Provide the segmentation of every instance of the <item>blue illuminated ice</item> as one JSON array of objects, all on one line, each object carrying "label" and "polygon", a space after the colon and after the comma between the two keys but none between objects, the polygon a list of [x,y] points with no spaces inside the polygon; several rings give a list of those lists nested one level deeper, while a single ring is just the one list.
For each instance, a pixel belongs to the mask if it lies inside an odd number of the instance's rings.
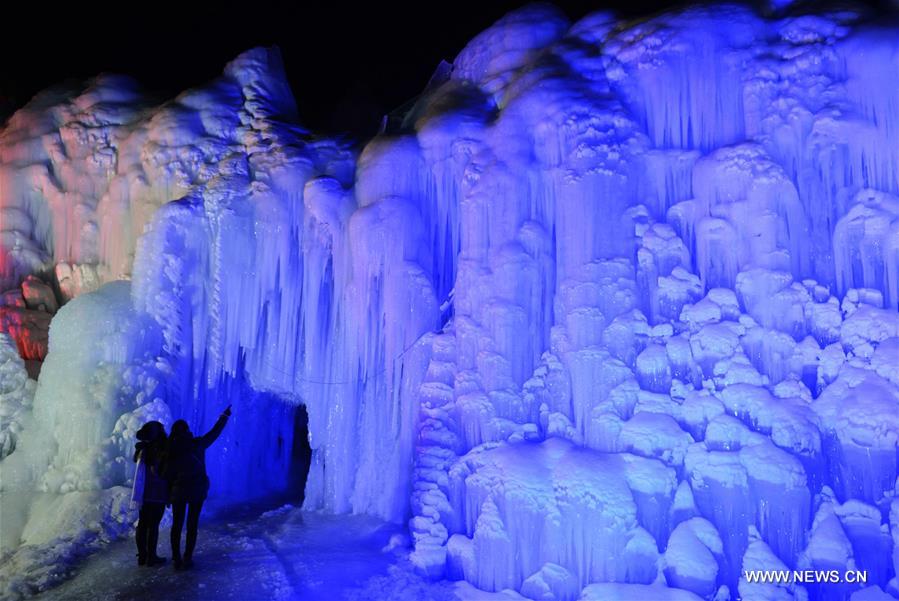
[{"label": "blue illuminated ice", "polygon": [[[0,199],[4,287],[34,272],[55,281],[67,303],[53,320],[49,352],[33,401],[14,360],[1,364],[14,386],[3,385],[3,501],[14,517],[2,525],[3,541],[23,542],[0,573],[12,595],[48,585],[35,568],[82,544],[87,521],[110,525],[103,536],[114,536],[129,517],[116,504],[131,475],[119,459],[140,420],[186,418],[202,430],[228,401],[236,404],[242,439],[223,434],[222,454],[209,460],[223,497],[242,501],[252,479],[268,491],[283,488],[291,468],[281,449],[292,444],[296,405],[307,407],[312,455],[305,508],[371,514],[409,526],[414,566],[428,577],[461,580],[459,595],[565,601],[596,599],[864,599],[899,594],[899,510],[897,504],[899,429],[899,40],[895,27],[869,25],[853,11],[808,15],[774,2],[770,18],[737,6],[692,8],[629,23],[600,12],[571,25],[556,8],[539,4],[515,11],[472,40],[457,56],[450,76],[428,87],[403,118],[360,150],[302,129],[276,50],[257,49],[237,57],[218,80],[154,107],[129,79],[104,75],[76,88],[56,88],[38,96],[0,130]],[[866,569],[867,584],[749,583],[744,569]],[[66,543],[47,555],[43,510],[65,505],[77,519],[55,524]]]}]

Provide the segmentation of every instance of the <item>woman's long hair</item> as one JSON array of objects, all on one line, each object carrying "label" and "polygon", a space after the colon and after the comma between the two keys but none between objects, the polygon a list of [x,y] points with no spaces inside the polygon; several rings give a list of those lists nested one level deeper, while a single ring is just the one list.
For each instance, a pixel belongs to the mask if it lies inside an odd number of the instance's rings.
[{"label": "woman's long hair", "polygon": [[193,435],[186,421],[181,418],[173,423],[168,439],[163,451],[161,464],[163,468],[163,475],[170,480],[175,480],[178,476],[179,464],[181,459],[192,450],[191,442],[193,439]]},{"label": "woman's long hair", "polygon": [[173,439],[192,438],[192,434],[188,425],[186,421],[181,418],[173,423],[171,430],[170,437]]},{"label": "woman's long hair", "polygon": [[154,420],[145,423],[136,433],[136,438],[140,441],[150,443],[158,441],[166,441],[166,436],[165,429],[162,423]]},{"label": "woman's long hair", "polygon": [[154,462],[167,446],[167,438],[164,425],[158,421],[153,420],[146,423],[136,432],[136,438],[140,441],[136,447],[134,455],[134,461],[138,461],[138,457],[143,451],[145,461]]}]

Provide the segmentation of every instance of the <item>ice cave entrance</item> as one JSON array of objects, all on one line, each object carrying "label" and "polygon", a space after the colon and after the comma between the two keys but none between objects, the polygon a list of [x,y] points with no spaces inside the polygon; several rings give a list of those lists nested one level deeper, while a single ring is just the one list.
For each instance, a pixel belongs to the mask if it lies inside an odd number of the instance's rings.
[{"label": "ice cave entrance", "polygon": [[[297,404],[276,394],[244,389],[241,393],[221,396],[233,404],[235,415],[240,415],[224,433],[221,448],[208,455],[208,470],[214,492],[209,498],[219,509],[253,500],[302,506],[311,459],[307,410],[305,404]],[[207,429],[216,416],[218,407],[226,401],[196,403],[196,412],[204,411],[210,415],[197,415],[192,423],[203,424]]]}]

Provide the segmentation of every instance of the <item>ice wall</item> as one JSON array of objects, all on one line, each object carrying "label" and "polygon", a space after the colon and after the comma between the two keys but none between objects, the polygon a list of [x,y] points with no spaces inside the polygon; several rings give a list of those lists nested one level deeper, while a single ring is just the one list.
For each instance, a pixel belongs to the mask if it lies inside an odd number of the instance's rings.
[{"label": "ice wall", "polygon": [[637,587],[662,583],[710,598],[847,598],[859,587],[747,587],[742,570],[835,564],[811,559],[829,535],[815,527],[824,508],[839,504],[843,532],[857,510],[869,521],[844,537],[857,557],[839,569],[868,569],[870,584],[897,595],[895,567],[884,564],[889,513],[897,482],[896,364],[896,213],[895,144],[888,142],[899,74],[895,29],[865,26],[854,13],[763,20],[742,7],[689,10],[629,24],[598,13],[570,26],[553,8],[531,7],[512,14],[470,43],[457,58],[452,80],[420,101],[409,124],[420,141],[438,138],[451,149],[461,175],[459,251],[452,326],[433,340],[431,361],[420,392],[422,411],[410,526],[417,545],[412,559],[423,569],[494,591],[513,589],[538,600],[593,598],[596,582],[631,582],[627,598],[661,598],[661,592]]},{"label": "ice wall", "polygon": [[[237,131],[238,147],[217,165],[217,175],[185,197],[160,209],[139,242],[134,269],[134,302],[137,310],[151,315],[162,328],[165,354],[171,359],[179,397],[197,421],[207,424],[232,397],[226,383],[234,380],[289,403],[307,405],[313,459],[306,496],[308,507],[372,513],[401,521],[407,507],[417,384],[428,348],[415,344],[421,335],[437,327],[438,307],[432,282],[431,243],[420,209],[427,197],[419,191],[418,147],[399,144],[363,153],[356,167],[354,155],[332,141],[313,139],[281,120],[294,118],[291,97],[278,90],[284,76],[263,62],[275,56],[255,51],[242,56],[226,68],[226,80],[236,83],[244,102]],[[270,444],[269,432],[245,432],[252,446]],[[353,194],[354,175],[359,182]]]},{"label": "ice wall", "polygon": [[[402,522],[408,510],[417,390],[430,348],[418,338],[439,326],[434,273],[452,259],[452,242],[436,264],[430,259],[431,237],[446,235],[425,229],[413,167],[395,178],[378,152],[358,163],[372,187],[353,193],[357,156],[340,143],[312,137],[299,126],[277,50],[256,49],[236,58],[217,81],[150,109],[142,99],[116,106],[130,88],[114,78],[100,78],[80,90],[41,95],[6,125],[3,205],[30,217],[1,223],[14,231],[4,274],[14,284],[29,270],[54,280],[64,297],[75,296],[53,319],[49,351],[29,422],[17,432],[20,443],[0,466],[4,507],[19,507],[2,525],[4,540],[21,542],[0,572],[3,588],[12,595],[47,585],[36,570],[21,570],[23,563],[49,565],[78,546],[88,525],[113,519],[89,493],[103,493],[124,506],[134,432],[145,419],[187,419],[194,431],[205,431],[229,402],[236,415],[207,461],[216,502],[234,502],[290,488],[297,405],[307,405],[314,460],[306,491],[306,505],[338,512],[366,512]],[[58,536],[68,543],[46,550],[47,537],[28,535],[46,519],[39,499],[68,499],[85,518],[61,524]],[[49,143],[67,138],[65,121],[73,107],[81,109],[74,129],[87,130],[69,153],[40,154]],[[55,171],[71,173],[77,194],[41,187]],[[110,159],[97,184],[91,171],[96,153]],[[22,248],[42,248],[39,262],[20,261]],[[398,157],[415,159],[417,148],[399,147]],[[103,119],[108,114],[134,117],[127,124]],[[72,212],[83,216],[85,224],[71,224]],[[64,238],[71,249],[60,255]]]},{"label": "ice wall", "polygon": [[[2,504],[0,590],[4,598],[16,598],[34,593],[66,576],[67,564],[103,544],[131,531],[135,511],[129,507],[130,488],[126,487],[134,470],[131,461],[135,432],[146,420],[155,419],[171,422],[171,411],[159,393],[166,369],[158,362],[161,336],[148,317],[133,311],[129,282],[115,282],[66,304],[54,318],[49,341],[50,350],[36,388],[26,385],[17,408],[3,398],[4,438],[13,443],[0,464],[0,500]],[[9,374],[4,373],[3,388],[16,381]]]},{"label": "ice wall", "polygon": [[[746,8],[723,5],[624,23],[600,12],[571,25],[561,11],[541,4],[513,12],[473,40],[455,59],[449,80],[427,89],[400,123],[357,152],[302,130],[275,51],[252,50],[230,64],[221,78],[159,106],[143,100],[128,80],[102,77],[77,90],[46,92],[13,117],[0,134],[3,274],[13,284],[27,273],[53,274],[63,296],[75,296],[110,280],[129,278],[72,301],[52,323],[49,354],[34,403],[34,439],[51,441],[52,457],[17,448],[0,466],[25,465],[17,488],[52,484],[54,491],[108,489],[128,479],[121,467],[77,458],[107,457],[103,440],[126,440],[129,408],[157,407],[202,429],[227,402],[236,402],[235,422],[209,466],[232,498],[245,497],[253,465],[274,488],[289,470],[279,449],[290,444],[293,405],[306,404],[313,457],[306,506],[410,521],[416,566],[435,577],[462,579],[485,591],[513,590],[531,599],[825,599],[898,592],[895,537],[899,390],[899,187],[895,138],[899,100],[899,44],[895,26],[869,24],[854,12],[763,19]],[[126,323],[142,323],[140,337],[98,330],[98,357],[71,357],[61,338],[78,311],[110,301]],[[867,569],[870,589],[750,584],[740,577],[748,569],[829,569]],[[81,442],[53,429],[84,393],[64,390],[67,380],[92,386],[106,421]],[[123,379],[96,379],[96,369]]]}]

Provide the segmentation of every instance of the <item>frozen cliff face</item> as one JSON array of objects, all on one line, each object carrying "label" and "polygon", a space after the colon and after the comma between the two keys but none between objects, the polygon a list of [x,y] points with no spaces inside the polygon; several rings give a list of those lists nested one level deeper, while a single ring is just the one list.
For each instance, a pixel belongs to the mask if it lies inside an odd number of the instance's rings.
[{"label": "frozen cliff face", "polygon": [[[899,278],[897,149],[899,49],[894,29],[864,25],[851,12],[766,20],[739,6],[693,9],[628,24],[600,12],[573,24],[552,7],[534,6],[511,13],[461,51],[448,80],[425,91],[397,128],[371,141],[357,156],[338,142],[313,137],[299,127],[276,52],[254,49],[228,65],[222,78],[157,107],[138,96],[129,80],[105,77],[76,90],[46,92],[12,118],[0,135],[3,274],[14,285],[28,272],[54,273],[64,296],[78,296],[54,318],[48,356],[34,402],[33,437],[2,463],[4,494],[41,489],[58,495],[112,489],[131,476],[120,461],[136,424],[148,415],[188,419],[196,431],[208,426],[228,401],[236,405],[234,425],[209,463],[212,479],[233,499],[246,497],[253,481],[275,489],[288,477],[295,405],[306,405],[313,458],[306,490],[306,507],[370,513],[408,523],[415,545],[412,562],[431,576],[462,579],[485,591],[515,590],[532,599],[823,599],[897,592],[897,450],[899,446]],[[868,570],[868,589],[746,582],[743,570],[821,568]],[[63,421],[85,419],[89,409],[99,415],[72,436]],[[21,532],[33,532],[39,514],[25,514]],[[78,352],[79,335],[92,339],[87,352]]]},{"label": "frozen cliff face", "polygon": [[[897,484],[893,348],[896,334],[895,145],[888,142],[899,74],[895,38],[855,25],[851,13],[765,21],[739,7],[690,10],[620,27],[607,15],[595,14],[561,31],[554,11],[530,8],[503,19],[464,50],[453,81],[420,101],[414,135],[430,147],[436,138],[451,146],[461,176],[460,237],[452,327],[438,337],[421,392],[422,418],[413,495],[415,559],[424,570],[465,579],[488,591],[509,588],[564,600],[572,594],[547,583],[546,574],[568,574],[581,588],[592,582],[666,583],[710,599],[743,594],[746,565],[797,567],[813,532],[820,491],[833,489],[839,503],[859,502],[882,509],[869,534],[845,535],[859,551],[889,522],[885,512]],[[560,437],[576,447],[595,483],[589,485],[548,446]],[[616,478],[627,480],[636,465],[647,466],[616,502],[604,501]],[[884,590],[895,575],[870,558],[865,568]],[[623,513],[621,528],[581,524],[595,510],[598,521]],[[580,485],[591,510],[562,509]],[[826,594],[796,585],[775,593],[793,598]],[[749,586],[744,594],[767,599],[768,589]],[[660,598],[634,590],[632,598]],[[861,94],[862,81],[878,93]],[[597,560],[616,558],[608,570]],[[512,73],[487,66],[508,64]]]},{"label": "frozen cliff face", "polygon": [[[307,138],[302,131],[279,120],[291,118],[276,91],[280,75],[265,63],[272,56],[256,51],[240,57],[226,69],[225,80],[244,101],[234,147],[217,163],[217,175],[188,195],[159,209],[140,241],[134,268],[134,303],[137,310],[149,314],[161,328],[165,354],[173,363],[172,383],[179,399],[177,412],[209,426],[220,408],[249,389],[277,396],[283,404],[305,403],[309,412],[313,462],[306,493],[307,506],[332,510],[370,512],[399,521],[405,514],[416,410],[415,397],[428,349],[417,338],[437,325],[438,310],[428,252],[432,245],[419,206],[417,148],[407,144],[371,149],[359,157],[357,193],[353,194],[354,156],[331,141]],[[273,445],[268,431],[249,434],[252,445]],[[292,419],[285,419],[280,437],[289,450]],[[212,465],[224,478],[228,463],[223,461]]]},{"label": "frozen cliff face", "polygon": [[[121,77],[101,76],[81,88],[56,88],[45,91],[12,116],[4,127],[0,144],[0,177],[3,247],[2,279],[5,284],[26,273],[59,269],[66,275],[72,292],[98,285],[100,281],[122,275],[122,262],[130,262],[129,254],[133,251],[132,223],[129,208],[132,190],[137,204],[153,203],[146,175],[132,171],[143,166],[120,164],[123,152],[145,106],[133,81]],[[112,245],[113,255],[100,252],[113,230],[123,243]],[[138,131],[129,143],[139,147],[148,141]],[[160,204],[172,197],[168,190],[155,195],[155,204]],[[104,218],[115,221],[104,228]],[[134,158],[140,158],[139,148],[135,148]],[[98,276],[98,271],[108,271],[109,275]]]},{"label": "frozen cliff face", "polygon": [[131,275],[136,242],[150,218],[160,206],[209,181],[219,173],[218,163],[229,154],[247,152],[244,146],[253,118],[296,119],[294,102],[284,79],[279,56],[273,52],[235,61],[223,78],[205,88],[188,91],[161,106],[142,94],[137,83],[125,77],[102,75],[80,86],[52,88],[40,94],[10,118],[0,134],[0,201],[3,261],[0,265],[0,283],[4,284],[26,273],[55,270],[63,296],[71,297],[107,282]]},{"label": "frozen cliff face", "polygon": [[[44,512],[58,497],[80,507],[79,518],[59,524],[64,555],[84,537],[83,524],[107,520],[103,503],[91,505],[102,492],[118,508],[132,476],[130,457],[136,429],[147,419],[187,419],[195,432],[209,428],[225,405],[233,403],[236,416],[207,462],[216,498],[233,502],[291,488],[298,403],[309,408],[313,462],[306,489],[306,506],[340,512],[367,512],[400,522],[407,516],[418,389],[431,348],[420,336],[438,326],[439,305],[433,280],[452,259],[453,241],[435,265],[430,248],[449,234],[449,216],[440,232],[426,224],[438,212],[422,214],[419,176],[423,160],[395,174],[390,161],[415,158],[416,147],[386,145],[359,157],[358,170],[371,185],[353,190],[357,156],[333,141],[311,138],[299,125],[277,52],[259,49],[236,58],[218,80],[155,108],[137,100],[112,112],[133,116],[124,133],[117,123],[97,121],[109,107],[88,92],[54,101],[83,107],[77,121],[96,124],[89,137],[55,160],[38,154],[32,162],[61,169],[70,156],[92,156],[94,141],[109,142],[110,165],[99,182],[120,181],[114,209],[100,206],[111,192],[82,173],[88,167],[68,166],[78,177],[79,195],[41,196],[33,193],[41,172],[19,156],[36,150],[17,137],[3,150],[22,160],[5,172],[18,185],[3,201],[26,207],[35,218],[16,225],[16,233],[44,249],[41,263],[3,262],[14,282],[26,271],[49,272],[64,234],[82,234],[84,228],[65,229],[76,206],[110,253],[81,254],[54,271],[64,296],[76,296],[54,316],[46,364],[34,401],[33,420],[22,427],[18,449],[2,464],[4,506],[19,508],[2,525],[5,547],[23,544],[3,573],[4,591],[18,592],[46,584],[34,570],[19,578],[16,572],[29,559],[52,566],[59,553],[34,551],[47,543]],[[13,136],[24,125],[55,123],[64,110],[41,105],[40,97],[8,123],[3,135]],[[42,214],[52,226],[44,238],[23,226],[37,222]],[[131,282],[112,281],[89,293],[101,282],[130,276]],[[441,291],[448,295],[453,280],[449,274]],[[44,132],[37,148],[57,134]],[[82,237],[75,250],[89,248]]]}]

